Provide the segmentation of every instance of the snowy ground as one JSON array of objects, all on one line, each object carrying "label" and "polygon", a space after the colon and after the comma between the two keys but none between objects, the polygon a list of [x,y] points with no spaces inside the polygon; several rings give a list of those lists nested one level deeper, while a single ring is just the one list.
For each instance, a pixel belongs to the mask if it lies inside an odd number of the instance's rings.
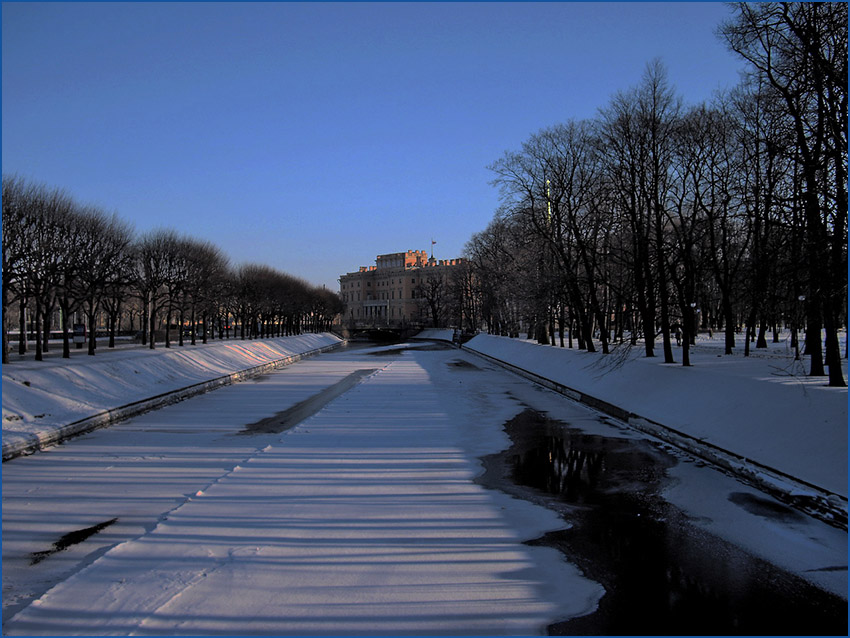
[{"label": "snowy ground", "polygon": [[[825,378],[806,377],[807,360],[795,361],[785,333],[779,344],[770,343],[768,350],[753,350],[751,357],[743,357],[741,344],[731,356],[723,355],[723,335],[702,336],[691,352],[692,368],[663,364],[661,355],[647,360],[639,347],[609,356],[539,345],[523,340],[479,335],[464,346],[595,397],[796,478],[842,498],[846,506],[848,491],[848,389],[827,388]],[[339,342],[333,335],[305,335],[274,340],[213,342],[206,345],[151,349],[137,347],[110,351],[101,347],[94,359],[77,354],[70,360],[60,359],[55,351],[46,362],[17,361],[3,367],[3,447],[23,442],[82,418],[146,398]],[[451,339],[452,331],[424,331],[420,337]]]},{"label": "snowy ground", "polygon": [[[36,455],[3,464],[4,634],[184,634],[237,633],[306,634],[381,633],[536,634],[554,620],[590,612],[603,592],[552,550],[521,543],[565,524],[554,512],[479,486],[472,479],[481,471],[477,458],[508,446],[500,426],[520,409],[501,386],[459,394],[464,376],[442,379],[423,356],[394,360],[332,353],[132,419]],[[789,526],[742,513],[727,497],[730,478],[718,473],[699,495],[683,483],[696,468],[682,463],[669,497],[696,518],[738,542],[846,597],[846,534],[816,521],[799,520]],[[603,377],[590,361],[592,355],[481,335],[467,344],[526,366],[548,365],[549,374],[570,374],[570,384],[596,383],[595,391],[612,402],[638,394],[643,377],[667,375],[667,392],[656,396],[656,403],[673,403],[668,396],[691,396],[669,391],[678,370],[686,378],[701,367],[728,375],[732,362],[756,367],[756,358],[728,357],[729,366],[710,366],[716,356],[709,343],[688,370],[635,358]],[[56,387],[49,412],[56,423],[79,416],[72,378],[93,378],[92,366],[105,365],[96,380],[111,402],[133,401],[124,378],[152,355],[130,349],[92,359],[4,365],[4,424],[7,416],[6,375],[15,375],[13,424],[39,423],[44,395],[31,390],[51,374]],[[243,426],[261,421],[367,369],[361,382],[288,432],[240,436]],[[751,383],[750,389],[782,386],[786,393],[773,397],[795,421],[810,412],[797,404],[824,390],[802,378],[789,385],[777,384],[769,372],[786,361],[762,355],[760,373],[738,373],[733,385]],[[88,528],[118,519],[89,539],[32,566],[27,559],[68,531]],[[846,392],[825,389],[824,396],[843,397],[825,423],[843,419],[844,443],[829,474],[846,474]],[[261,356],[237,341],[196,349],[237,353],[240,366]],[[258,345],[293,353],[293,341],[273,340]],[[161,354],[191,369],[188,350]],[[663,405],[652,416],[662,422],[681,412],[676,404],[664,414]],[[709,378],[702,381],[717,392],[725,387]],[[606,377],[621,394],[605,393]],[[773,426],[776,432],[791,431],[793,423]],[[637,369],[625,382],[613,376]],[[219,362],[222,353],[210,352],[203,356]],[[174,371],[172,383],[187,382]]]},{"label": "snowy ground", "polygon": [[[563,526],[557,513],[476,485],[477,457],[506,445],[498,425],[516,408],[503,398],[498,405],[481,405],[478,397],[448,399],[433,384],[431,371],[415,361],[331,353],[299,363],[252,382],[237,384],[133,419],[32,456],[4,464],[4,605],[17,614],[3,625],[5,634],[197,634],[226,633],[305,634],[534,634],[559,617],[592,611],[603,590],[584,578],[553,549],[523,546],[522,541]],[[362,381],[311,418],[283,434],[236,435],[239,429],[361,370],[372,370]],[[94,544],[74,546],[34,566],[26,563],[34,548],[47,549],[61,530],[86,528],[115,518],[119,520],[93,537]]]}]

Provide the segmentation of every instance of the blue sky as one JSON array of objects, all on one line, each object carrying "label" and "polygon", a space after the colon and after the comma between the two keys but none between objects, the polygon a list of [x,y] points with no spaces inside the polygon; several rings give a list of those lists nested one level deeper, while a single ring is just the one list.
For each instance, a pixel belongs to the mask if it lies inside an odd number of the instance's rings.
[{"label": "blue sky", "polygon": [[336,290],[339,275],[373,263],[376,254],[434,247],[436,258],[457,258],[471,235],[485,228],[499,204],[487,166],[545,126],[594,116],[616,92],[638,84],[647,63],[658,56],[687,104],[709,99],[715,90],[736,85],[741,64],[713,34],[730,11],[723,3],[392,3],[206,3],[3,2],[2,9],[2,171],[65,189],[78,200],[117,212],[140,232],[163,226],[219,245],[234,263],[260,262]]}]

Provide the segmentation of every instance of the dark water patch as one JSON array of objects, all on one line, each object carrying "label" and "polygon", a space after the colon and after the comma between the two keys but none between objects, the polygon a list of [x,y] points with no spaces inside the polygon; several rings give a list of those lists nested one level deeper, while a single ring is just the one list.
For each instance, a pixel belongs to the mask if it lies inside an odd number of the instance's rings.
[{"label": "dark water patch", "polygon": [[369,356],[373,356],[380,357],[387,356],[387,357],[400,355],[405,352],[409,348],[403,347],[397,348],[390,348],[367,353]]},{"label": "dark water patch", "polygon": [[436,343],[434,344],[423,345],[411,344],[405,344],[397,348],[389,348],[375,351],[375,352],[365,353],[373,356],[396,356],[412,350],[419,351],[440,351],[453,349],[453,347],[447,344]]},{"label": "dark water patch", "polygon": [[51,549],[32,553],[30,565],[34,565],[39,563],[50,556],[56,553],[64,550],[73,545],[81,543],[90,537],[115,523],[118,519],[114,518],[90,527],[70,532],[64,535],[52,545]]},{"label": "dark water patch", "polygon": [[446,343],[432,343],[428,345],[414,347],[418,350],[429,351],[438,351],[455,350],[454,346]]},{"label": "dark water patch", "polygon": [[848,565],[840,565],[838,566],[831,566],[815,569],[805,570],[808,572],[829,572],[848,571]]},{"label": "dark water patch", "polygon": [[458,359],[448,362],[448,365],[454,368],[477,371],[482,369],[470,362],[463,360]]},{"label": "dark water patch", "polygon": [[750,513],[755,515],[774,520],[785,522],[794,522],[807,520],[802,514],[774,500],[748,493],[742,492],[735,492],[728,495],[728,500],[744,509]]},{"label": "dark water patch", "polygon": [[847,635],[847,601],[820,590],[800,578],[776,568],[692,524],[692,520],[660,496],[669,479],[667,471],[677,460],[647,440],[590,435],[529,408],[505,425],[513,444],[509,450],[484,458],[485,472],[478,482],[560,511],[570,526],[529,543],[557,548],[589,578],[602,584],[606,591],[595,613],[551,625],[548,630],[551,635],[814,635]]},{"label": "dark water patch", "polygon": [[291,428],[315,414],[331,401],[352,388],[365,377],[375,372],[378,369],[361,369],[350,374],[335,384],[300,402],[289,408],[254,423],[246,425],[239,435],[249,435],[279,433]]},{"label": "dark water patch", "polygon": [[528,408],[506,424],[506,430],[514,443],[509,460],[511,478],[521,485],[534,488],[556,496],[563,502],[574,504],[596,504],[609,499],[610,495],[631,487],[640,490],[642,497],[657,492],[666,480],[666,470],[677,463],[673,457],[659,452],[653,445],[639,440],[614,438],[588,434]]}]

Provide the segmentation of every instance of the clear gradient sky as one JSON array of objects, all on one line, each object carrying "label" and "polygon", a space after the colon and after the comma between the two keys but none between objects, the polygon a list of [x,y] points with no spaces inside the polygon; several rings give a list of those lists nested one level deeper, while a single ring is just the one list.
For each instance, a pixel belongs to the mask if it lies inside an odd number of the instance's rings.
[{"label": "clear gradient sky", "polygon": [[373,263],[377,254],[434,247],[436,258],[457,258],[471,235],[487,227],[499,203],[487,166],[541,129],[571,119],[593,118],[616,92],[638,84],[648,62],[657,57],[666,64],[671,82],[687,104],[709,99],[714,91],[736,85],[742,65],[713,34],[731,10],[721,3],[451,3],[249,3],[205,2],[171,3],[2,2],[2,170],[64,189],[82,203],[99,205],[131,222],[139,233],[163,226],[219,245],[234,263],[259,262],[336,290],[339,275]]}]

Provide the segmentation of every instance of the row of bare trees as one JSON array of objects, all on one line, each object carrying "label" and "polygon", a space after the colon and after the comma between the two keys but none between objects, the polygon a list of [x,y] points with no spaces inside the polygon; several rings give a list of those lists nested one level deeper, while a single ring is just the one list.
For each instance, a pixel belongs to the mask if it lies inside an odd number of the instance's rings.
[{"label": "row of bare trees", "polygon": [[[171,346],[173,329],[180,347],[188,335],[194,345],[199,334],[205,344],[209,336],[232,337],[259,338],[328,330],[342,306],[336,294],[264,265],[247,264],[232,268],[226,255],[212,243],[182,236],[167,228],[136,237],[128,223],[99,209],[80,205],[62,191],[35,184],[16,176],[3,176],[2,197],[3,260],[2,269],[3,363],[9,363],[9,310],[14,306],[19,312],[19,353],[25,354],[30,327],[35,336],[35,359],[42,361],[58,310],[63,340],[63,357],[70,357],[71,318],[82,314],[88,327],[88,354],[95,355],[98,318],[105,318],[112,348],[121,317],[129,317],[131,331],[134,318],[138,317],[142,343],[153,349],[158,338],[164,337],[166,348]],[[33,326],[27,326],[27,316],[31,317]]]},{"label": "row of bare trees", "polygon": [[470,239],[465,252],[475,273],[476,290],[469,297],[492,332],[514,335],[527,324],[541,343],[574,338],[581,349],[609,351],[611,342],[642,339],[646,356],[653,356],[660,336],[665,362],[673,362],[672,336],[683,338],[682,364],[689,365],[689,346],[699,328],[725,331],[726,353],[732,353],[738,328],[746,329],[745,347],[766,347],[766,335],[783,325],[804,329],[812,376],[829,374],[829,385],[844,386],[838,330],[847,324],[847,7],[844,3],[742,3],[734,6],[735,17],[718,29],[721,37],[748,62],[748,73],[739,86],[708,103],[686,108],[672,89],[660,62],[651,62],[639,86],[616,94],[593,121],[570,121],[533,134],[518,151],[509,152],[491,166],[503,203],[489,227]]}]

